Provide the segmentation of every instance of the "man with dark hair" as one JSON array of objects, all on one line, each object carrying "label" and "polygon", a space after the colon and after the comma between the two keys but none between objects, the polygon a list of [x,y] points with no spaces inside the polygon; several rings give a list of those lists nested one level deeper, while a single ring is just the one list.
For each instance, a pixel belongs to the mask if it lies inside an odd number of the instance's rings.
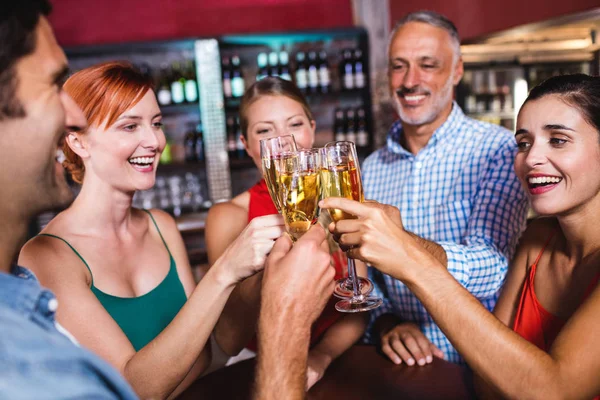
[{"label": "man with dark hair", "polygon": [[[401,216],[397,222],[445,266],[452,275],[491,311],[496,301],[518,238],[525,225],[527,201],[512,167],[517,148],[512,133],[501,127],[468,118],[453,100],[454,88],[462,78],[463,72],[459,36],[455,25],[442,15],[429,11],[419,11],[407,15],[399,21],[390,36],[388,47],[388,73],[390,89],[399,117],[389,132],[386,146],[368,157],[363,166],[365,197],[399,208]],[[383,306],[372,312],[371,337],[375,342],[380,342],[383,352],[396,363],[404,362],[408,365],[424,365],[431,362],[433,354],[456,363],[462,359],[423,306],[403,283],[372,269],[371,274],[376,285],[375,294],[385,297]]]},{"label": "man with dark hair", "polygon": [[[59,304],[51,292],[41,287],[32,272],[11,263],[25,239],[29,220],[41,211],[68,205],[72,200],[72,194],[65,180],[63,168],[59,161],[64,133],[85,130],[87,123],[82,111],[62,89],[62,83],[67,73],[67,59],[57,43],[45,15],[51,10],[47,0],[19,0],[0,3],[0,144],[0,365],[0,399],[80,398],[89,399],[136,399],[136,394],[115,369],[91,353],[77,346],[74,339],[54,320]],[[326,236],[321,228],[314,228],[293,246],[286,236],[278,240],[268,260],[263,281],[263,298],[258,336],[261,349],[256,394],[259,398],[290,398],[303,396],[306,376],[306,361],[311,325],[324,307],[333,290],[333,269],[329,264],[329,254],[320,247]]]}]

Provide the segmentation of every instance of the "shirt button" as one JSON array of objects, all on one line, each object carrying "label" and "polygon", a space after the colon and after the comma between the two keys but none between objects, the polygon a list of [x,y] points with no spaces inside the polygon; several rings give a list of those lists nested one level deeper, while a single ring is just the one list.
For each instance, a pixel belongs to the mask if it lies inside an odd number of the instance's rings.
[{"label": "shirt button", "polygon": [[48,301],[48,306],[47,304],[48,309],[50,312],[55,313],[57,310],[58,306],[58,302],[56,298],[53,298]]},{"label": "shirt button", "polygon": [[416,162],[415,164],[415,168],[417,169],[421,169],[422,167],[422,162]]}]

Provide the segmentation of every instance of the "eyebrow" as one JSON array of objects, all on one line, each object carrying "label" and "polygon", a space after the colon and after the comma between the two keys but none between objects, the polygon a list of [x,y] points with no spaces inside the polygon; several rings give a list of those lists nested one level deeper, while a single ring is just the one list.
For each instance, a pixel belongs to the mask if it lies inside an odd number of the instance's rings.
[{"label": "eyebrow", "polygon": [[[117,117],[117,121],[125,119],[143,120],[143,117],[134,115],[123,115],[118,118]],[[163,115],[160,112],[156,114],[150,119],[154,119]]]},{"label": "eyebrow", "polygon": [[62,87],[62,86],[66,80],[69,74],[69,67],[65,64],[61,69],[54,73],[52,77],[52,82]]},{"label": "eyebrow", "polygon": [[[543,130],[547,131],[552,130],[565,130],[575,132],[575,130],[561,124],[548,124],[544,125]],[[519,129],[515,132],[515,136],[522,134],[525,134],[530,132],[526,129],[523,128]]]}]

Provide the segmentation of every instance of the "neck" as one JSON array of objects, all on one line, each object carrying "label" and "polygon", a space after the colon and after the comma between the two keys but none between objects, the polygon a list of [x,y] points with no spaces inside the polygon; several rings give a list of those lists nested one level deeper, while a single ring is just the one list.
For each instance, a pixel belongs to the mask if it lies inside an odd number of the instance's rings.
[{"label": "neck", "polygon": [[415,155],[426,146],[435,132],[448,118],[452,110],[453,104],[451,101],[434,120],[428,123],[417,125],[413,125],[402,123],[403,134],[402,137],[401,145],[410,152]]},{"label": "neck", "polygon": [[134,192],[127,193],[117,190],[98,180],[84,181],[80,192],[71,207],[71,212],[77,215],[78,225],[87,228],[85,230],[94,231],[100,234],[111,232],[117,233],[123,229],[126,230],[131,216],[131,209]]},{"label": "neck", "polygon": [[600,199],[590,202],[580,209],[567,215],[557,217],[566,241],[566,249],[569,255],[577,260],[580,260],[600,250],[600,230],[597,229],[600,224],[600,213],[597,212],[600,206]]},{"label": "neck", "polygon": [[2,238],[0,241],[0,272],[9,273],[11,264],[15,259],[26,238],[29,219],[27,218],[20,218],[12,213],[0,216],[0,237]]}]

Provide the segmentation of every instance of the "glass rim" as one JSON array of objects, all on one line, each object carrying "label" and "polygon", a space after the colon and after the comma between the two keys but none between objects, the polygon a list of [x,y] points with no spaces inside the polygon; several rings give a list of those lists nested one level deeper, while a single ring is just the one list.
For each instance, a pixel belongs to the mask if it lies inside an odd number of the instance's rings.
[{"label": "glass rim", "polygon": [[269,140],[278,139],[288,137],[292,138],[294,141],[295,143],[295,138],[293,134],[288,134],[290,135],[282,135],[270,137],[268,138],[260,139],[259,143],[265,142]]}]

